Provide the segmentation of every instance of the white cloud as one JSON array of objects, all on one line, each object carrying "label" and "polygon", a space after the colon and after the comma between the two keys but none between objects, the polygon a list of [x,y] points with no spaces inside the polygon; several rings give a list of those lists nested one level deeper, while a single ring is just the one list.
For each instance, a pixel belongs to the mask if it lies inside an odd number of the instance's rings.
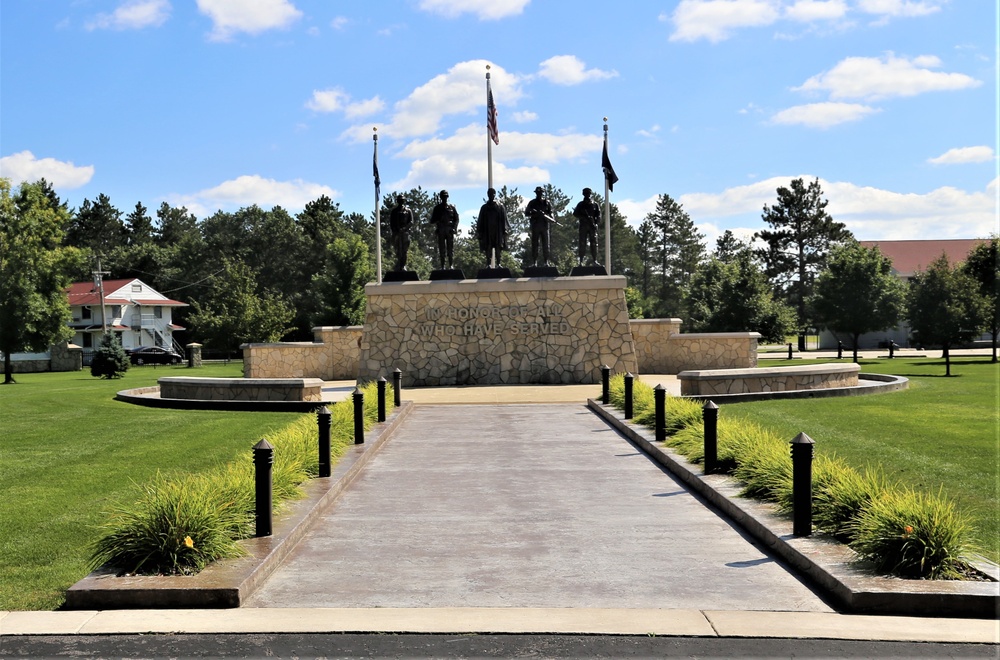
[{"label": "white cloud", "polygon": [[[996,230],[997,201],[989,186],[981,192],[971,192],[949,187],[942,187],[926,193],[901,193],[844,182],[831,182],[819,179],[825,198],[829,200],[828,211],[835,220],[842,222],[861,240],[968,238],[987,235]],[[731,217],[743,220],[759,219],[764,205],[773,205],[776,201],[776,188],[788,186],[795,176],[772,178],[747,185],[730,188],[719,193],[693,193],[681,195],[678,201],[698,224],[708,219]],[[803,180],[812,181],[814,176],[804,175]]]},{"label": "white cloud", "polygon": [[955,164],[978,163],[993,161],[996,158],[992,147],[986,146],[973,146],[975,147],[954,148],[949,150],[940,156],[928,159],[928,162],[932,164]]},{"label": "white cloud", "polygon": [[323,195],[335,199],[340,196],[339,192],[327,186],[298,179],[287,181],[279,181],[264,178],[258,175],[244,175],[207,189],[191,194],[169,196],[168,201],[173,205],[182,205],[198,216],[207,216],[218,210],[226,210],[235,209],[255,204],[266,209],[277,205],[292,211],[302,209],[309,202]]},{"label": "white cloud", "polygon": [[511,114],[512,120],[516,123],[529,123],[537,120],[539,116],[537,113],[530,111],[518,111]]},{"label": "white cloud", "polygon": [[[477,123],[460,128],[450,137],[410,141],[394,158],[411,160],[410,168],[405,178],[391,185],[399,190],[420,185],[426,187],[450,186],[456,188],[485,187],[487,180],[487,164],[482,154],[483,142],[485,138],[484,126]],[[550,174],[543,166],[566,161],[579,161],[594,157],[601,150],[602,138],[597,136],[574,134],[557,135],[534,133],[507,132],[501,134],[501,145],[494,148],[494,178],[510,186],[550,181]],[[530,163],[530,165],[514,165],[517,163]]]},{"label": "white cloud", "polygon": [[929,15],[939,11],[941,7],[947,0],[902,0],[857,0],[857,8],[862,12],[879,15],[887,18],[892,17],[916,17]]},{"label": "white cloud", "polygon": [[208,38],[215,41],[229,41],[236,33],[243,32],[253,35],[272,29],[286,28],[302,16],[302,12],[287,0],[196,0],[199,10],[213,20],[213,29]]},{"label": "white cloud", "polygon": [[513,16],[520,15],[531,0],[420,0],[419,5],[420,9],[445,16],[449,18],[454,18],[466,13],[474,14],[481,20],[495,20]]},{"label": "white cloud", "polygon": [[826,102],[789,107],[773,115],[771,119],[772,123],[793,125],[797,124],[813,128],[825,129],[843,123],[859,120],[880,110],[866,105],[834,102]]},{"label": "white cloud", "polygon": [[340,88],[334,88],[325,90],[314,90],[312,97],[304,104],[307,108],[316,112],[326,113],[343,112],[348,119],[356,119],[374,114],[384,109],[385,103],[377,96],[367,100],[352,102],[349,94]]},{"label": "white cloud", "polygon": [[733,30],[740,28],[765,26],[774,23],[780,17],[780,4],[774,0],[682,0],[671,16],[675,29],[670,37],[670,41],[695,41],[699,39],[706,39],[714,43],[727,39]]},{"label": "white cloud", "polygon": [[798,0],[793,4],[785,8],[785,17],[791,20],[799,22],[811,22],[823,20],[835,20],[843,18],[847,14],[848,10],[845,0]]},{"label": "white cloud", "polygon": [[87,30],[103,29],[126,30],[160,26],[169,18],[171,7],[169,0],[129,0],[119,5],[111,14],[104,13],[99,14],[85,24]]},{"label": "white cloud", "polygon": [[830,70],[812,77],[792,91],[815,92],[822,91],[829,92],[831,99],[854,99],[875,100],[896,97],[906,97],[934,91],[950,91],[978,87],[982,83],[964,74],[939,72],[929,69],[941,67],[941,61],[936,56],[921,56],[911,59],[896,56],[890,52],[882,58],[850,57],[841,61]]},{"label": "white cloud", "polygon": [[333,29],[340,31],[344,30],[350,22],[349,18],[342,16],[338,16],[331,20],[330,25]]},{"label": "white cloud", "polygon": [[636,134],[642,137],[649,138],[655,138],[661,130],[661,126],[659,124],[655,124],[648,129],[640,129],[636,131]]},{"label": "white cloud", "polygon": [[94,165],[78,167],[71,162],[59,161],[53,158],[47,158],[37,159],[31,151],[23,151],[0,158],[0,176],[10,179],[13,185],[19,185],[21,181],[34,182],[44,177],[56,189],[74,189],[85,185],[91,181],[95,171]]},{"label": "white cloud", "polygon": [[605,71],[598,69],[587,69],[583,61],[572,55],[558,55],[543,61],[540,66],[539,75],[552,83],[567,86],[575,85],[590,81],[602,80],[619,76],[617,71]]},{"label": "white cloud", "polygon": [[349,95],[344,91],[338,88],[323,90],[314,90],[312,97],[305,105],[307,108],[316,112],[331,113],[343,110],[348,99]]},{"label": "white cloud", "polygon": [[[406,98],[394,104],[392,119],[379,125],[380,134],[390,139],[403,139],[433,134],[440,129],[443,118],[450,115],[471,115],[481,111],[485,125],[485,86],[486,60],[473,60],[456,64],[446,73],[439,75],[417,88]],[[500,108],[514,103],[522,96],[520,76],[506,72],[502,67],[491,65],[491,84],[496,103]],[[344,132],[343,137],[358,142],[363,142],[371,139],[371,126],[366,124],[353,126]],[[502,134],[504,130],[504,117],[501,109],[498,122]]]}]

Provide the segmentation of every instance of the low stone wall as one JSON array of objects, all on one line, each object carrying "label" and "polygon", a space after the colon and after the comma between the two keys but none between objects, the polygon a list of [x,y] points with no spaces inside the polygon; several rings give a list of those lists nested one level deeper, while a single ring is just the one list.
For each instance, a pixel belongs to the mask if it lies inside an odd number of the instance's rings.
[{"label": "low stone wall", "polygon": [[232,401],[322,401],[322,380],[314,378],[285,378],[277,379],[169,377],[158,378],[161,399],[203,400]]},{"label": "low stone wall", "polygon": [[15,355],[12,361],[12,369],[14,373],[66,372],[71,371],[79,371],[83,369],[82,347],[64,342],[60,344],[50,346],[47,358],[43,354],[39,354],[35,357],[27,359],[18,359]]},{"label": "low stone wall", "polygon": [[680,333],[681,318],[633,320],[630,323],[634,340],[639,374],[675,374],[681,371],[694,369],[751,368],[757,366],[757,345],[761,334],[753,332],[725,333]]},{"label": "low stone wall", "polygon": [[367,284],[367,308],[358,377],[362,381],[373,380],[400,367],[405,386],[421,386],[480,384],[576,384],[600,382],[600,365],[607,364],[614,372],[636,370],[635,353],[624,296],[625,278],[621,276],[532,278]]},{"label": "low stone wall", "polygon": [[241,347],[244,357],[244,375],[248,378],[318,378],[324,380],[353,380],[357,378],[362,326],[327,326],[314,328],[314,342],[293,342],[262,344],[246,344]]},{"label": "low stone wall", "polygon": [[860,368],[858,364],[821,364],[813,365],[744,369],[691,370],[678,373],[682,396],[704,396],[722,394],[733,394],[806,390],[847,387],[857,387]]}]

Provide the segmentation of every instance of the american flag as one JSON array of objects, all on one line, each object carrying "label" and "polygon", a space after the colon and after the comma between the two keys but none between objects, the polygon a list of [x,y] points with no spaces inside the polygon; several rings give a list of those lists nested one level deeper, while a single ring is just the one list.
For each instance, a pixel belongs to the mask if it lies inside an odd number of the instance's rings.
[{"label": "american flag", "polygon": [[491,89],[488,85],[487,94],[487,127],[489,136],[495,144],[499,145],[499,136],[497,122],[497,113]]}]

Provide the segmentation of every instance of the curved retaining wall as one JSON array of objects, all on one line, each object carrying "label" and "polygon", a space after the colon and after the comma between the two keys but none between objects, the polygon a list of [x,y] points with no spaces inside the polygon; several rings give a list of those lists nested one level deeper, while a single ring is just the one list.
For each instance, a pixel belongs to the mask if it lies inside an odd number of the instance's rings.
[{"label": "curved retaining wall", "polygon": [[678,373],[682,396],[700,396],[810,390],[857,386],[861,366],[852,363],[848,364],[827,364],[739,369],[691,370]]}]

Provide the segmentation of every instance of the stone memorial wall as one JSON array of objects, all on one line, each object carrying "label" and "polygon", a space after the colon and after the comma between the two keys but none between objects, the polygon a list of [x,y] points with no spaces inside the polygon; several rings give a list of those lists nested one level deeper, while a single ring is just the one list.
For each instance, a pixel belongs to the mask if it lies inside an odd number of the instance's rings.
[{"label": "stone memorial wall", "polygon": [[539,383],[600,383],[600,366],[605,363],[615,371],[637,371],[635,352],[624,295],[625,277],[618,276],[477,280],[367,284],[367,313],[361,344],[358,377],[360,381],[374,380],[399,368],[404,372],[404,386]]}]

